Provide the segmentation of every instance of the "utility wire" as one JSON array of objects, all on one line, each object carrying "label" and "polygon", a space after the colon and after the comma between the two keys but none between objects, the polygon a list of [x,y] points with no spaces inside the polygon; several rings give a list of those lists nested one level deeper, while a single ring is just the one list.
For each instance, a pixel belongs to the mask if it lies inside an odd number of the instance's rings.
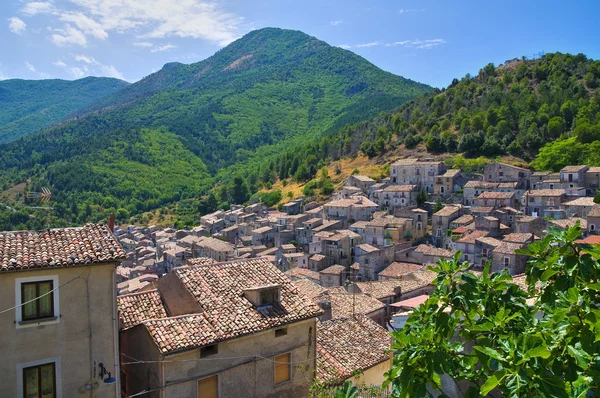
[{"label": "utility wire", "polygon": [[70,280],[48,292],[45,293],[33,299],[19,304],[13,307],[0,311],[0,314],[6,313],[33,302],[43,297],[52,293],[69,284],[76,280],[81,278],[84,273],[88,271],[88,269],[86,269],[78,276]]}]

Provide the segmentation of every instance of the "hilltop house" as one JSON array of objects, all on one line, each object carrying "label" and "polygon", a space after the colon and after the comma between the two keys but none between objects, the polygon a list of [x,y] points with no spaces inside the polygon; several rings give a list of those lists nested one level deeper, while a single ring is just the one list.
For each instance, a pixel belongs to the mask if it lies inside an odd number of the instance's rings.
[{"label": "hilltop house", "polygon": [[[0,237],[0,302],[4,308],[15,308],[0,315],[0,346],[3,352],[0,367],[1,395],[5,397],[77,397],[83,389],[98,396],[115,398],[120,396],[119,360],[118,355],[115,269],[121,259],[125,259],[125,252],[107,226],[89,224],[84,227],[39,231],[1,232]],[[103,379],[110,376],[105,371],[118,380],[112,384],[103,383]]]},{"label": "hilltop house", "polygon": [[417,189],[423,189],[429,193],[433,193],[435,182],[435,178],[445,173],[446,169],[444,162],[431,159],[420,160],[412,158],[401,159],[391,164],[390,169],[391,184],[405,184],[417,185]]},{"label": "hilltop house", "polygon": [[532,174],[531,170],[525,168],[514,166],[499,162],[495,162],[484,166],[484,180],[490,182],[518,182],[518,189],[528,189],[531,175]]},{"label": "hilltop house", "polygon": [[343,229],[357,221],[366,221],[370,220],[374,212],[378,211],[378,205],[367,198],[361,197],[357,197],[352,199],[342,199],[329,202],[323,206],[324,218],[327,220],[338,220],[342,223]]}]

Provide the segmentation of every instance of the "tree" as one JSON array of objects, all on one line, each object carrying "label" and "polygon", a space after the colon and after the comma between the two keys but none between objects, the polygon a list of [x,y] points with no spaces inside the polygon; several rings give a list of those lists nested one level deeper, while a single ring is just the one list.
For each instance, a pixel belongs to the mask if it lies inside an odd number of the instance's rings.
[{"label": "tree", "polygon": [[556,138],[566,131],[566,120],[559,116],[555,116],[548,121],[548,132],[550,136],[551,137]]},{"label": "tree", "polygon": [[435,213],[444,208],[444,204],[442,203],[441,198],[438,197],[435,203],[433,212]]},{"label": "tree", "polygon": [[457,253],[453,260],[441,260],[429,269],[438,273],[435,290],[427,301],[409,316],[404,328],[393,333],[393,366],[387,374],[388,379],[384,386],[391,384],[394,394],[401,397],[432,397],[431,391],[443,391],[443,386],[453,386],[467,397],[491,396],[496,397],[586,397],[598,390],[600,378],[599,352],[600,314],[598,307],[600,300],[600,247],[575,243],[582,232],[578,224],[564,231],[551,229],[545,238],[518,252],[530,258],[526,273],[526,287],[521,288],[506,271],[491,274],[489,262],[480,277],[468,271],[469,263],[459,263],[461,253]]},{"label": "tree", "polygon": [[420,208],[428,199],[428,195],[427,193],[422,187],[418,194],[417,199],[417,204]]},{"label": "tree", "polygon": [[239,176],[234,177],[230,192],[230,196],[233,203],[238,204],[242,204],[246,202],[249,198],[249,194],[248,187],[244,179]]}]

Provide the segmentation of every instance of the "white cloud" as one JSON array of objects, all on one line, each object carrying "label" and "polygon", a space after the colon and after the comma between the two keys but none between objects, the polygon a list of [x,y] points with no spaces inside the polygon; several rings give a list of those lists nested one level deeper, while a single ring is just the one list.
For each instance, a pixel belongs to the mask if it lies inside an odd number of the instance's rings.
[{"label": "white cloud", "polygon": [[58,60],[54,62],[53,61],[53,65],[60,67],[65,67],[67,66],[63,61],[59,59],[60,60]]},{"label": "white cloud", "polygon": [[51,40],[56,46],[62,47],[74,45],[78,45],[84,47],[87,45],[87,40],[85,36],[82,32],[68,24],[66,24],[63,29],[55,29],[53,30],[55,33],[51,35]]},{"label": "white cloud", "polygon": [[10,17],[12,18],[8,18],[9,24],[9,30],[14,33],[19,35],[26,30],[26,23],[17,17]]},{"label": "white cloud", "polygon": [[26,15],[31,16],[38,14],[55,14],[56,10],[51,2],[28,2],[20,11]]},{"label": "white cloud", "polygon": [[337,46],[343,49],[350,49],[353,47],[351,46],[346,44],[342,44]]},{"label": "white cloud", "polygon": [[0,73],[0,81],[2,80],[6,80],[7,78],[1,71]]},{"label": "white cloud", "polygon": [[178,47],[174,45],[173,45],[169,43],[169,44],[164,45],[151,49],[151,52],[160,52],[169,50]]},{"label": "white cloud", "polygon": [[92,36],[98,39],[104,39],[108,38],[108,34],[103,28],[101,24],[89,17],[80,12],[68,12],[61,15],[60,18],[61,21],[70,22],[76,25],[84,34]]},{"label": "white cloud", "polygon": [[153,43],[145,41],[140,41],[142,42],[134,42],[133,45],[139,47],[152,47],[153,45]]},{"label": "white cloud", "polygon": [[76,67],[72,67],[74,68],[71,68],[71,74],[77,79],[81,78],[85,76],[85,72],[80,68]]},{"label": "white cloud", "polygon": [[403,46],[409,48],[424,49],[428,49],[446,43],[445,39],[438,39],[420,40],[406,40],[393,43],[391,45],[396,45]]},{"label": "white cloud", "polygon": [[134,1],[112,0],[68,0],[79,7],[81,12],[99,23],[105,31],[115,30],[121,32],[135,30],[139,38],[162,38],[174,36],[206,39],[224,46],[239,37],[239,32],[243,19],[228,12],[215,2],[204,0],[183,0],[175,2],[170,0],[138,0]]},{"label": "white cloud", "polygon": [[28,70],[34,73],[36,72],[36,68],[32,64],[27,61],[24,62]]},{"label": "white cloud", "polygon": [[413,12],[423,12],[427,10],[425,9],[400,9],[399,12],[401,14]]},{"label": "white cloud", "polygon": [[377,46],[381,44],[379,41],[375,41],[371,42],[362,44],[358,44],[354,47],[360,48],[369,47]]},{"label": "white cloud", "polygon": [[344,21],[342,20],[333,20],[335,21],[330,21],[330,25],[335,26],[337,26],[344,23]]},{"label": "white cloud", "polygon": [[122,73],[117,70],[113,65],[105,65],[90,56],[80,54],[74,56],[74,59],[79,62],[81,62],[90,66],[89,68],[85,65],[80,65],[80,67],[76,67],[71,69],[71,73],[78,78],[91,74],[101,75],[101,76],[117,78],[123,80],[124,80]]}]

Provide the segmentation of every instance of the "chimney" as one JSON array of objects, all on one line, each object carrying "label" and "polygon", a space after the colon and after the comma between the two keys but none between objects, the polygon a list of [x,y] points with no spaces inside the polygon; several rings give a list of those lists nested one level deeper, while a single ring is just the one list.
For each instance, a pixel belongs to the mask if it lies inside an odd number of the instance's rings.
[{"label": "chimney", "polygon": [[318,300],[317,305],[325,312],[318,319],[322,322],[327,321],[332,319],[332,310],[331,303],[328,299],[323,299],[319,301]]},{"label": "chimney", "polygon": [[112,233],[113,231],[114,233],[115,223],[115,216],[114,214],[110,214],[109,216],[108,223],[108,227]]}]

